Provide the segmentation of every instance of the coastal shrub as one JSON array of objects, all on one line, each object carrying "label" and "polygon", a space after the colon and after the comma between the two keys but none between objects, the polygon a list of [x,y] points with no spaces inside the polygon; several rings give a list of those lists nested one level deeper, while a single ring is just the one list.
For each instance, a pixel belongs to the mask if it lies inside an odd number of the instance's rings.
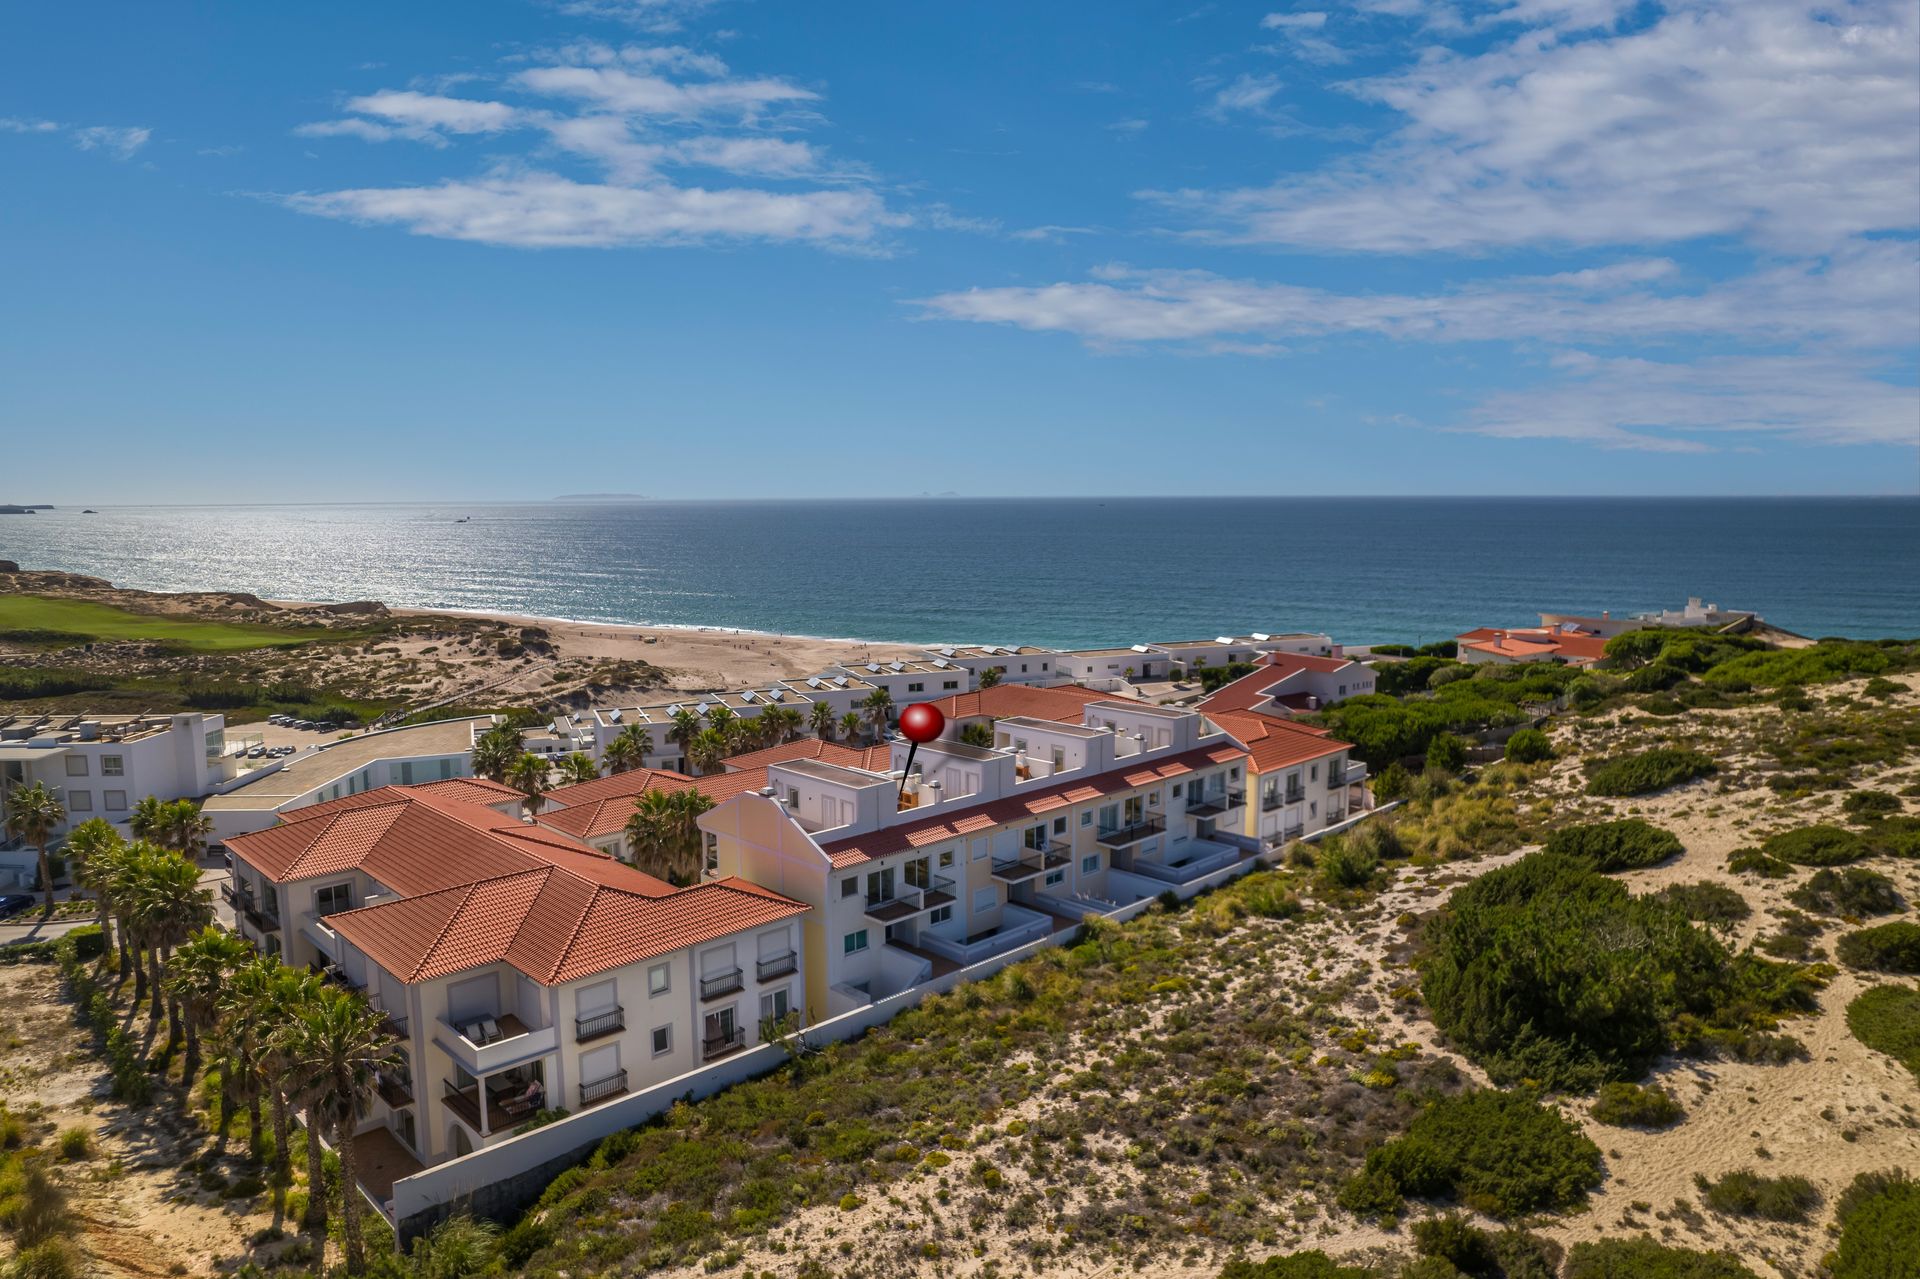
[{"label": "coastal shrub", "polygon": [[1695,751],[1661,747],[1601,762],[1589,769],[1587,793],[1598,796],[1623,797],[1653,793],[1713,774],[1718,768],[1710,758]]},{"label": "coastal shrub", "polygon": [[[1461,1215],[1451,1214],[1414,1221],[1410,1229],[1419,1256],[1439,1264],[1431,1267],[1435,1279],[1455,1279],[1456,1275],[1472,1279],[1556,1279],[1562,1251],[1558,1244],[1515,1228],[1492,1232],[1478,1227]],[[1419,1272],[1403,1269],[1400,1279]]]},{"label": "coastal shrub", "polygon": [[1743,895],[1725,885],[1708,881],[1668,885],[1655,894],[1657,898],[1673,906],[1688,919],[1718,928],[1728,928],[1751,915],[1751,908]]},{"label": "coastal shrub", "polygon": [[1806,975],[1796,968],[1733,952],[1671,905],[1651,896],[1636,897],[1581,859],[1542,850],[1460,887],[1428,925],[1421,989],[1438,1027],[1498,1083],[1531,1080],[1552,1088],[1586,1091],[1606,1081],[1636,1079],[1666,1050],[1752,1049],[1744,1037],[1784,1012],[1811,1005]]},{"label": "coastal shrub", "polygon": [[1219,1279],[1379,1279],[1380,1272],[1369,1266],[1346,1265],[1336,1261],[1318,1249],[1311,1251],[1267,1258],[1259,1262],[1239,1260],[1229,1262],[1219,1273]]},{"label": "coastal shrub", "polygon": [[1634,1238],[1616,1238],[1576,1243],[1569,1253],[1563,1279],[1760,1279],[1757,1275],[1729,1253],[1697,1251],[1661,1244],[1645,1234]]},{"label": "coastal shrub", "polygon": [[1704,681],[1725,687],[1767,688],[1825,682],[1865,675],[1876,675],[1908,666],[1902,655],[1874,645],[1844,640],[1825,639],[1807,648],[1749,652],[1718,663],[1703,674]]},{"label": "coastal shrub", "polygon": [[1405,661],[1381,663],[1374,668],[1376,692],[1394,697],[1426,689],[1430,678],[1435,672],[1457,665],[1445,659],[1429,655],[1412,657]]},{"label": "coastal shrub", "polygon": [[1662,660],[1657,660],[1624,676],[1620,682],[1624,691],[1636,693],[1661,692],[1688,681],[1689,674],[1678,665]]},{"label": "coastal shrub", "polygon": [[1622,1082],[1611,1082],[1601,1086],[1590,1112],[1596,1121],[1610,1126],[1649,1129],[1667,1127],[1683,1118],[1682,1108],[1670,1093],[1663,1088]]},{"label": "coastal shrub", "polygon": [[25,668],[0,666],[0,700],[49,698],[113,688],[113,679],[92,672],[51,668]]},{"label": "coastal shrub", "polygon": [[1544,844],[1545,851],[1585,861],[1598,871],[1608,872],[1648,867],[1683,853],[1684,849],[1679,839],[1671,833],[1636,817],[1565,827],[1552,833]]},{"label": "coastal shrub", "polygon": [[1900,811],[1901,806],[1898,798],[1888,792],[1869,790],[1851,792],[1843,801],[1842,808],[1845,815],[1857,821],[1886,816]]},{"label": "coastal shrub", "polygon": [[1506,742],[1504,756],[1508,761],[1524,764],[1536,763],[1554,758],[1555,753],[1548,737],[1543,731],[1535,728],[1524,728],[1513,734]]},{"label": "coastal shrub", "polygon": [[1729,870],[1738,873],[1750,873],[1773,879],[1784,878],[1793,873],[1792,865],[1755,847],[1746,847],[1735,850],[1728,855],[1727,864]]},{"label": "coastal shrub", "polygon": [[1716,1212],[1783,1222],[1804,1222],[1820,1201],[1820,1193],[1809,1179],[1798,1175],[1767,1177],[1748,1169],[1730,1171],[1712,1182],[1696,1172],[1695,1183],[1705,1205]]},{"label": "coastal shrub", "polygon": [[1883,699],[1896,696],[1905,691],[1901,684],[1883,677],[1875,676],[1867,681],[1861,691],[1864,696]]},{"label": "coastal shrub", "polygon": [[1886,1054],[1920,1077],[1920,991],[1911,986],[1888,982],[1869,989],[1849,1003],[1846,1013],[1848,1028],[1857,1040],[1870,1049]]},{"label": "coastal shrub", "polygon": [[1848,933],[1840,938],[1835,949],[1838,957],[1850,967],[1874,971],[1907,974],[1920,973],[1920,924],[1902,920]]},{"label": "coastal shrub", "polygon": [[1430,740],[1425,755],[1426,766],[1456,773],[1466,764],[1467,745],[1461,738],[1451,733],[1438,733]]},{"label": "coastal shrub", "polygon": [[1920,858],[1920,816],[1898,815],[1872,820],[1863,824],[1862,836],[1873,853],[1907,859]]},{"label": "coastal shrub", "polygon": [[1814,825],[1778,833],[1770,837],[1761,845],[1761,851],[1774,858],[1799,865],[1830,866],[1851,862],[1867,855],[1871,850],[1864,840],[1854,832],[1830,825]]},{"label": "coastal shrub", "polygon": [[5,1272],[9,1279],[82,1279],[88,1272],[86,1258],[78,1245],[66,1238],[56,1237],[19,1250]]},{"label": "coastal shrub", "polygon": [[1363,1171],[1342,1190],[1341,1203],[1351,1210],[1376,1215],[1394,1197],[1453,1201],[1496,1218],[1575,1208],[1601,1180],[1601,1152],[1578,1127],[1523,1093],[1486,1089],[1437,1100],[1411,1122],[1404,1136],[1369,1151]]},{"label": "coastal shrub", "polygon": [[1885,1279],[1914,1273],[1915,1241],[1920,1239],[1920,1185],[1901,1171],[1860,1173],[1838,1201],[1835,1224],[1839,1231],[1839,1241],[1827,1264],[1831,1279]]},{"label": "coastal shrub", "polygon": [[1902,909],[1902,900],[1892,881],[1882,874],[1867,868],[1850,866],[1838,869],[1826,868],[1817,871],[1804,883],[1787,894],[1787,899],[1796,906],[1823,914],[1860,917],[1892,913]]}]

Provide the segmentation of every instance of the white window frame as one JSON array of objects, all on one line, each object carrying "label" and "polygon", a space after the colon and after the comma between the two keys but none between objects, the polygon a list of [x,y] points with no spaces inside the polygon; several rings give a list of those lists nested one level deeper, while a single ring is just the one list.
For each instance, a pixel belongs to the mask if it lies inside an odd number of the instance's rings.
[{"label": "white window frame", "polygon": [[[669,1055],[673,1052],[673,1027],[670,1023],[663,1026],[656,1027],[651,1031],[649,1043],[652,1056],[656,1058]],[[661,1046],[661,1036],[665,1036],[665,1047]]]},{"label": "white window frame", "polygon": [[651,998],[669,993],[671,989],[671,964],[662,963],[651,966],[648,970],[648,991]]},{"label": "white window frame", "polygon": [[102,755],[100,759],[101,765],[101,776],[124,776],[124,755]]}]

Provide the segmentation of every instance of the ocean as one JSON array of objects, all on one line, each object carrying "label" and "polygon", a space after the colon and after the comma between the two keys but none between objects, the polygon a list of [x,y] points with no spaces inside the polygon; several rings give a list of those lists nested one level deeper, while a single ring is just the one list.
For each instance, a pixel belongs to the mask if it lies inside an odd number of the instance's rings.
[{"label": "ocean", "polygon": [[299,600],[379,599],[390,604],[612,622],[721,627],[876,641],[1022,643],[1063,648],[1294,630],[1328,632],[1345,643],[1436,641],[1478,624],[1533,624],[1539,611],[1623,613],[1681,606],[1689,596],[1759,613],[1776,625],[1811,636],[1920,636],[1920,498],[1283,498],[952,499],[278,506],[68,508],[0,518],[0,558],[153,590],[225,589]]}]

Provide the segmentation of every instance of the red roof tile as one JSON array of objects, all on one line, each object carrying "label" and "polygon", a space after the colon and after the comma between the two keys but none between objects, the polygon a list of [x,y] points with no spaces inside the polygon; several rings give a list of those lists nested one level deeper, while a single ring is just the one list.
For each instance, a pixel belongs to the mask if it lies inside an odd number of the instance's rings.
[{"label": "red roof tile", "polygon": [[1518,660],[1542,660],[1554,657],[1577,663],[1594,662],[1605,656],[1606,639],[1599,636],[1546,628],[1498,628],[1482,627],[1460,634],[1456,640],[1461,647]]},{"label": "red roof tile", "polygon": [[1052,810],[1145,786],[1202,768],[1246,758],[1246,752],[1230,742],[1206,746],[1163,759],[1034,790],[828,842],[821,847],[836,869],[992,828]]},{"label": "red roof tile", "polygon": [[1252,710],[1269,700],[1270,691],[1291,677],[1305,671],[1336,673],[1354,665],[1350,658],[1333,659],[1307,655],[1274,653],[1254,671],[1222,686],[1196,703],[1197,708],[1209,713],[1217,711]]},{"label": "red roof tile", "polygon": [[1252,770],[1261,773],[1293,767],[1301,763],[1352,749],[1350,744],[1334,738],[1324,729],[1311,727],[1283,717],[1243,711],[1210,712],[1209,717],[1248,747]]},{"label": "red roof tile", "polygon": [[931,703],[950,720],[961,721],[985,717],[995,719],[1021,716],[1077,724],[1084,721],[1083,707],[1089,702],[1111,698],[1113,694],[1100,692],[1075,684],[1046,687],[1003,683],[992,687],[942,698]]},{"label": "red roof tile", "polygon": [[652,791],[698,790],[717,803],[748,790],[756,790],[766,785],[766,769],[762,767],[739,772],[716,774],[696,778],[667,770],[634,770],[547,792],[548,805],[537,817],[539,824],[581,839],[605,836],[623,829],[640,795]]},{"label": "red roof tile", "polygon": [[795,760],[814,759],[842,766],[881,772],[887,772],[890,764],[890,747],[885,744],[862,748],[812,737],[805,737],[777,745],[729,757],[723,762],[729,771],[745,771]]}]

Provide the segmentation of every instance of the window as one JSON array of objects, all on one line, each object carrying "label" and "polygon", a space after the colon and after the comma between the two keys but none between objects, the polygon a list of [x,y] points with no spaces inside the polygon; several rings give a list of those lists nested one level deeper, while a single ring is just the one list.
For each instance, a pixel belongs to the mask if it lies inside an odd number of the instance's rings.
[{"label": "window", "polygon": [[1239,781],[1241,774],[1239,766],[1235,766],[1230,770],[1229,777],[1231,781]]},{"label": "window", "polygon": [[108,811],[126,811],[128,807],[126,790],[105,790],[103,794],[103,806]]},{"label": "window", "polygon": [[1046,829],[1044,825],[1038,825],[1026,829],[1023,836],[1023,844],[1026,849],[1037,851],[1045,849],[1047,844]]},{"label": "window", "polygon": [[81,812],[91,812],[93,808],[93,801],[91,792],[87,791],[69,790],[66,795],[66,807],[70,813]]},{"label": "window", "polygon": [[101,776],[124,776],[124,757],[119,755],[102,755],[101,760]]},{"label": "window", "polygon": [[858,893],[859,882],[857,876],[842,879],[842,899],[854,896]]},{"label": "window", "polygon": [[670,964],[658,964],[650,967],[648,971],[648,987],[650,996],[656,996],[667,993],[670,988]]},{"label": "window", "polygon": [[1344,683],[1338,686],[1338,696],[1344,698],[1347,692],[1347,687]]},{"label": "window", "polygon": [[78,755],[68,754],[65,758],[65,775],[71,777],[84,777],[89,775],[89,767],[87,757]]},{"label": "window", "polygon": [[705,866],[708,871],[717,871],[719,866],[718,843],[717,835],[710,832],[704,832]]},{"label": "window", "polygon": [[1083,811],[1080,815],[1080,824],[1083,828],[1091,825],[1095,812],[1091,809]]},{"label": "window", "polygon": [[1063,882],[1065,877],[1064,871],[1057,871],[1049,873],[1045,877],[1045,886],[1050,887],[1056,886]]},{"label": "window", "polygon": [[1319,773],[1319,767],[1317,763],[1310,766],[1309,775],[1309,780],[1317,780]]},{"label": "window", "polygon": [[670,1053],[672,1049],[672,1026],[668,1025],[655,1028],[651,1033],[651,1044],[653,1056],[658,1057]]},{"label": "window", "polygon": [[1022,662],[1021,667],[1022,674],[1028,672],[1028,664]]},{"label": "window", "polygon": [[1043,673],[1049,669],[1049,663],[1044,662],[1041,665]]},{"label": "window", "polygon": [[940,907],[931,912],[929,916],[929,924],[936,925],[945,923],[952,919],[953,907],[949,905]]},{"label": "window", "polygon": [[920,682],[910,682],[907,686],[908,693],[916,693],[924,691],[924,683]]},{"label": "window", "polygon": [[958,689],[959,685],[957,680],[947,680],[943,682],[943,690],[954,690]]},{"label": "window", "polygon": [[322,887],[316,893],[316,913],[323,917],[334,913],[351,909],[351,883],[340,883]]},{"label": "window", "polygon": [[1068,827],[1068,820],[1066,816],[1062,816],[1055,819],[1053,823],[1053,834],[1058,835],[1066,835]]},{"label": "window", "polygon": [[938,858],[938,865],[943,868],[950,867],[954,864],[955,854],[953,850],[949,849],[940,851]]},{"label": "window", "polygon": [[760,1016],[763,1021],[769,1019],[778,1020],[786,1017],[790,1010],[790,988],[783,987],[773,991],[764,993],[760,996]]},{"label": "window", "polygon": [[979,914],[994,908],[998,902],[998,892],[993,886],[975,890],[972,900],[972,913]]},{"label": "window", "polygon": [[843,939],[843,954],[849,955],[864,951],[868,948],[868,931],[863,929],[845,935]]},{"label": "window", "polygon": [[1097,873],[1100,868],[1100,858],[1098,854],[1083,857],[1080,868],[1082,874],[1090,874]]}]

